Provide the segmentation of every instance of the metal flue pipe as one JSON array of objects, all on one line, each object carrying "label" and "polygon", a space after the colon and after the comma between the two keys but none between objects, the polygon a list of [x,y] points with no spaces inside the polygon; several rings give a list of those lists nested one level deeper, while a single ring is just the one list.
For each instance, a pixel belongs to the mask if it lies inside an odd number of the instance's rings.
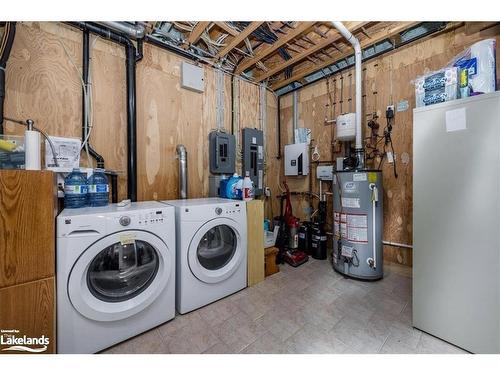
[{"label": "metal flue pipe", "polygon": [[362,60],[362,53],[361,46],[358,39],[348,30],[342,22],[334,21],[331,23],[347,41],[353,46],[355,55],[355,82],[356,92],[355,105],[356,119],[355,130],[356,136],[355,147],[358,160],[358,168],[363,169],[364,167],[364,152],[362,140],[362,66],[361,68]]},{"label": "metal flue pipe", "polygon": [[187,162],[187,151],[185,146],[181,144],[176,146],[177,156],[179,160],[179,199],[187,199],[188,195],[188,185]]},{"label": "metal flue pipe", "polygon": [[124,34],[134,39],[140,39],[144,38],[145,34],[145,30],[144,26],[140,25],[134,25],[127,22],[105,21],[95,22],[98,24],[104,26],[113,30]]}]

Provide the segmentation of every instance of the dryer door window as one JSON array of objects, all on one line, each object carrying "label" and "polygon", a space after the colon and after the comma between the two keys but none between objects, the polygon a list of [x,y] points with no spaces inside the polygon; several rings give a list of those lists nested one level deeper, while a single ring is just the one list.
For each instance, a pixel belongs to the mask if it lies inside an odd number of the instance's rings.
[{"label": "dryer door window", "polygon": [[241,225],[229,218],[218,218],[207,222],[196,231],[190,242],[188,250],[188,261],[189,267],[193,275],[200,280],[206,283],[218,283],[230,278],[239,267],[241,263],[246,257],[246,231],[244,239],[242,238]]},{"label": "dryer door window", "polygon": [[236,236],[233,229],[227,225],[217,225],[206,232],[201,239],[197,248],[197,257],[199,262],[205,269],[212,270],[217,270],[228,264],[235,254],[237,243]]},{"label": "dryer door window", "polygon": [[95,297],[106,302],[121,302],[135,297],[147,288],[155,278],[159,265],[159,257],[157,251],[152,245],[147,242],[139,240],[134,240],[129,243],[122,244],[118,242],[106,247],[92,260],[87,273],[87,280],[88,288]]}]

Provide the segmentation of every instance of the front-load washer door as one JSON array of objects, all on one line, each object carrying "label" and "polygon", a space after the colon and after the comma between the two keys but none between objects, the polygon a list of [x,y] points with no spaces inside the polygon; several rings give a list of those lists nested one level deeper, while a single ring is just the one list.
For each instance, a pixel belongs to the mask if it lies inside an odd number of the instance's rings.
[{"label": "front-load washer door", "polygon": [[201,281],[208,283],[217,283],[227,279],[234,273],[246,255],[243,250],[243,246],[240,234],[237,229],[237,223],[231,219],[223,218],[218,218],[209,221],[199,228],[191,240],[187,254],[189,266],[193,275]]},{"label": "front-load washer door", "polygon": [[170,279],[174,262],[173,249],[169,249],[161,239],[152,233],[138,230],[130,230],[115,233],[100,239],[87,248],[77,260],[72,268],[68,281],[68,296],[73,306],[79,313],[88,318],[99,321],[112,321],[124,319],[138,313],[150,305],[165,288]]}]

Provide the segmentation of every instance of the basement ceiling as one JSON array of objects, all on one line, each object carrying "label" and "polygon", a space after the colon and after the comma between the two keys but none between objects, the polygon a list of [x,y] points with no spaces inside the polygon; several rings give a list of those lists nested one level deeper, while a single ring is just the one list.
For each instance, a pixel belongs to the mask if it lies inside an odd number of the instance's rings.
[{"label": "basement ceiling", "polygon": [[[302,22],[284,21],[262,22],[248,22],[170,21],[149,23],[150,36],[160,41],[183,49],[228,72],[243,76],[255,82],[264,82],[272,89],[282,94],[348,67],[353,63],[353,51],[351,46],[329,22]],[[434,32],[441,30],[447,26],[446,22],[380,22],[346,21],[345,25],[360,41],[365,59],[375,56]]]}]

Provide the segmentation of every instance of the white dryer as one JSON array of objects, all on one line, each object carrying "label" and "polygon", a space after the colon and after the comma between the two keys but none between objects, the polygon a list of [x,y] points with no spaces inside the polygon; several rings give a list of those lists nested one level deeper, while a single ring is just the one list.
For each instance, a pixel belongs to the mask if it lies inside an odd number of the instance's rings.
[{"label": "white dryer", "polygon": [[95,353],[163,323],[175,317],[175,218],[174,209],[158,202],[140,202],[121,207],[115,204],[104,207],[73,209],[64,209],[57,219],[57,348],[59,353]]},{"label": "white dryer", "polygon": [[176,289],[176,307],[178,312],[183,314],[201,307],[245,288],[247,284],[247,231],[246,206],[244,201],[240,201],[216,198],[196,199],[167,201],[163,202],[175,207],[176,223],[177,250]]}]

